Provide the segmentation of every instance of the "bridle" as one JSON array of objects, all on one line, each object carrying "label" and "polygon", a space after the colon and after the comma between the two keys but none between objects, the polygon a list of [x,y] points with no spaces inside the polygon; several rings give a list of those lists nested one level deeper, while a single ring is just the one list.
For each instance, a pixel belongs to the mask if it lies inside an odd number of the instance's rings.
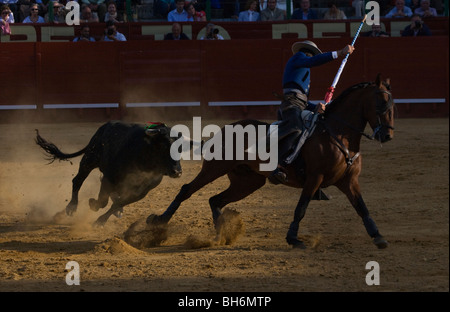
[{"label": "bridle", "polygon": [[[387,111],[391,109],[394,104],[391,92],[390,91],[390,87],[387,85],[384,86],[388,89],[386,90],[376,90],[375,93],[376,95],[381,94],[387,94],[388,98],[385,105],[378,95],[376,98],[376,108],[377,118],[378,122],[376,127],[373,129],[373,133],[374,134],[370,135],[354,127],[341,119],[334,116],[327,116],[327,117],[335,120],[346,126],[350,129],[362,135],[370,140],[374,140],[377,134],[381,129],[385,128],[394,130],[394,127],[381,123],[381,116],[386,115]],[[328,131],[331,134],[330,128],[325,127]]]},{"label": "bridle", "polygon": [[388,98],[388,99],[385,105],[383,105],[383,103],[377,95],[376,109],[378,124],[373,131],[372,137],[367,135],[368,134],[362,133],[363,135],[371,140],[374,140],[377,134],[381,129],[385,128],[394,130],[394,127],[382,123],[381,120],[381,116],[386,115],[387,111],[391,109],[394,104],[390,90],[390,87],[385,85],[387,89],[388,90],[378,90],[374,93],[379,94],[387,94]]},{"label": "bridle", "polygon": [[[384,84],[387,90],[379,90],[379,89],[375,91],[376,99],[376,109],[378,125],[374,128],[372,136],[354,127],[341,119],[331,115],[326,116],[343,124],[350,129],[362,135],[370,140],[374,140],[381,129],[385,128],[394,130],[394,127],[384,124],[381,120],[381,116],[385,115],[394,105],[395,108],[389,85]],[[334,140],[337,144],[339,149],[344,153],[347,165],[347,169],[351,166],[356,159],[360,156],[360,152],[355,153],[352,158],[348,149],[344,144],[332,131],[328,125],[324,122],[324,118],[321,118],[320,121],[325,129]],[[379,94],[387,94],[388,98],[386,102],[380,99]]]}]

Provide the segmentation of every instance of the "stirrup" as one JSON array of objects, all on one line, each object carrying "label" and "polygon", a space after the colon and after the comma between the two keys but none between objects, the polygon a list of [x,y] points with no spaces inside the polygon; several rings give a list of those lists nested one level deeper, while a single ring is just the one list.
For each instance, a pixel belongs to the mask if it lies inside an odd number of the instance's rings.
[{"label": "stirrup", "polygon": [[276,185],[288,182],[287,176],[286,174],[281,167],[278,167],[278,168],[274,170],[268,178],[270,182]]}]

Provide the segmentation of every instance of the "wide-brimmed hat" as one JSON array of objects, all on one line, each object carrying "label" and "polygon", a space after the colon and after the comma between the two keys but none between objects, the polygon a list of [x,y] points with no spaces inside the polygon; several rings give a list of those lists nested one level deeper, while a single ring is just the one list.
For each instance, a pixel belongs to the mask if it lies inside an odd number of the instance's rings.
[{"label": "wide-brimmed hat", "polygon": [[311,41],[307,40],[305,40],[307,41],[297,42],[293,44],[291,49],[293,53],[294,54],[303,49],[305,49],[309,51],[314,55],[321,54],[322,52],[317,46],[316,44]]}]

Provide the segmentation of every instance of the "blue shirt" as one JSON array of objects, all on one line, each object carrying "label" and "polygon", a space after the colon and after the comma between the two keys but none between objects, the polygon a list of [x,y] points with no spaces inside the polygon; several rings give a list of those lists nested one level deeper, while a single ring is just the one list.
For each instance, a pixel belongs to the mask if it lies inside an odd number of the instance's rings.
[{"label": "blue shirt", "polygon": [[291,19],[308,20],[313,20],[318,19],[318,17],[314,10],[310,9],[308,11],[307,16],[304,16],[303,11],[301,8],[300,9],[296,9],[292,14]]},{"label": "blue shirt", "polygon": [[[30,18],[30,16],[28,16],[21,22],[24,23],[33,23]],[[38,19],[36,23],[45,23],[45,19],[41,16],[38,16]]]},{"label": "blue shirt", "polygon": [[[122,33],[116,32],[116,35],[114,36],[117,40],[122,41],[127,41],[125,36]],[[106,41],[115,41],[110,39],[109,40],[108,36],[105,35],[103,40]]]},{"label": "blue shirt", "polygon": [[[73,42],[80,42],[82,41],[80,37],[77,37],[73,39]],[[96,42],[96,41],[93,37],[89,37],[89,41],[92,42]]]},{"label": "blue shirt", "polygon": [[298,88],[303,91],[305,95],[309,96],[310,86],[310,68],[324,64],[333,60],[332,52],[328,52],[320,54],[310,57],[306,56],[303,52],[298,52],[290,58],[286,64],[283,76],[283,88]]},{"label": "blue shirt", "polygon": [[[408,7],[405,4],[403,11],[406,17],[411,17],[413,14],[412,10]],[[392,18],[394,14],[396,14],[398,11],[396,7],[395,7],[385,15],[385,18]],[[401,16],[397,16],[395,17],[402,18],[402,16]]]},{"label": "blue shirt", "polygon": [[239,13],[238,20],[239,21],[259,21],[260,17],[260,15],[258,12],[254,11],[246,10],[248,11],[243,11]]},{"label": "blue shirt", "polygon": [[179,14],[175,8],[174,10],[170,11],[167,18],[169,22],[182,22],[193,21],[193,17],[192,16],[189,20],[188,16],[188,13],[183,9],[184,10],[180,13]]}]

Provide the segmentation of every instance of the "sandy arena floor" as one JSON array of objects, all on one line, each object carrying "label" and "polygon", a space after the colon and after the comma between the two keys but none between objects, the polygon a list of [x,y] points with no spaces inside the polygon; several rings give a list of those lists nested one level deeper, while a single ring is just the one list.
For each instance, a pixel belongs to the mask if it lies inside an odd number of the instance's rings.
[{"label": "sandy arena floor", "polygon": [[[284,238],[301,190],[267,184],[249,197],[228,207],[239,211],[246,230],[234,244],[195,249],[184,244],[190,235],[207,240],[215,237],[208,200],[227,186],[227,179],[222,178],[207,186],[184,202],[170,223],[168,239],[159,246],[140,250],[125,243],[122,235],[133,222],[144,219],[151,213],[161,213],[168,206],[183,184],[190,182],[201,169],[201,161],[182,161],[183,175],[178,179],[164,178],[162,183],[142,200],[125,208],[123,219],[111,218],[103,229],[90,226],[103,211],[93,212],[88,208],[88,198],[98,195],[100,171],[93,171],[81,189],[77,214],[56,224],[50,222],[53,215],[65,208],[71,193],[71,180],[76,173],[80,159],[47,165],[43,153],[34,142],[35,129],[66,152],[75,152],[86,145],[101,123],[0,125],[0,291],[211,291],[299,292],[304,291],[354,292],[358,291],[432,292],[449,290],[449,119],[398,119],[396,123],[395,139],[382,145],[362,139],[363,171],[360,179],[365,201],[381,232],[390,243],[387,249],[379,250],[373,245],[356,213],[342,193],[332,186],[325,190],[332,200],[312,202],[300,227],[300,236],[309,247],[305,250],[294,250],[287,245]],[[68,286],[65,281],[68,261],[78,261],[80,268],[80,286]],[[366,285],[366,264],[370,261],[378,261],[380,268],[380,286]],[[204,120],[204,125],[216,122]]]}]

